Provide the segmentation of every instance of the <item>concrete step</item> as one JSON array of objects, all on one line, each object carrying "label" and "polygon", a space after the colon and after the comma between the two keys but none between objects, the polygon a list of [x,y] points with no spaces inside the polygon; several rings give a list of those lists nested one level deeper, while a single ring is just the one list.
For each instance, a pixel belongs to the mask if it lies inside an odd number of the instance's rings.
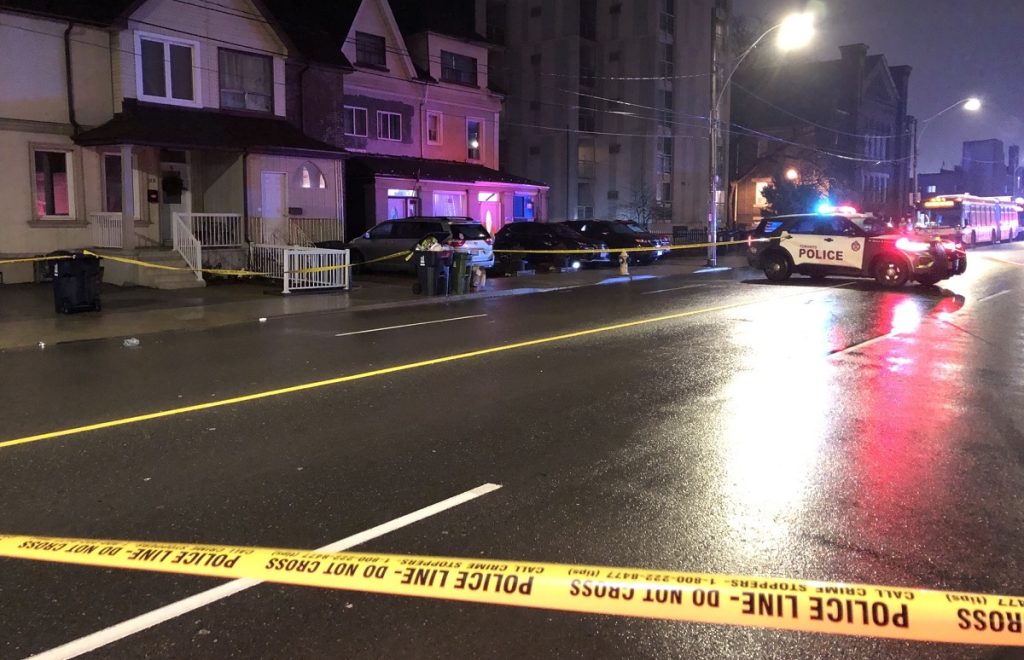
[{"label": "concrete step", "polygon": [[205,281],[196,279],[195,275],[184,260],[176,251],[168,249],[139,249],[134,258],[139,261],[162,266],[170,266],[181,270],[168,270],[138,266],[139,285],[162,289],[200,288],[205,286]]}]

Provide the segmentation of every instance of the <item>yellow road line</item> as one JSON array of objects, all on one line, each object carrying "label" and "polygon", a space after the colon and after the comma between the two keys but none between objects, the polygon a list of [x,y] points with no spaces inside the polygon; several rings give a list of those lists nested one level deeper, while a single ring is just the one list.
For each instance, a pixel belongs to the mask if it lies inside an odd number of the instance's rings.
[{"label": "yellow road line", "polygon": [[[169,409],[7,440],[0,443],[0,449],[8,447],[75,435],[93,431],[106,429],[233,405],[396,373],[530,347],[560,342],[583,337],[742,307],[769,301],[746,301],[659,316],[502,345],[343,376],[214,401]],[[844,283],[826,288],[839,288],[852,283]],[[785,297],[807,295],[805,291]]]}]

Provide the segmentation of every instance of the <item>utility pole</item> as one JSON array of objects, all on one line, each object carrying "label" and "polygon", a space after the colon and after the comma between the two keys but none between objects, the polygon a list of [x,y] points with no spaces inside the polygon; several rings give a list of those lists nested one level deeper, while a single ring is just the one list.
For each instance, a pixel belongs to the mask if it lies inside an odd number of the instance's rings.
[{"label": "utility pole", "polygon": [[719,69],[719,44],[718,40],[719,28],[719,7],[713,5],[711,9],[711,34],[710,71],[709,150],[709,189],[708,238],[707,265],[713,267],[717,265],[718,201],[719,182],[718,177],[718,151],[721,134],[720,129],[720,103],[718,87]]}]

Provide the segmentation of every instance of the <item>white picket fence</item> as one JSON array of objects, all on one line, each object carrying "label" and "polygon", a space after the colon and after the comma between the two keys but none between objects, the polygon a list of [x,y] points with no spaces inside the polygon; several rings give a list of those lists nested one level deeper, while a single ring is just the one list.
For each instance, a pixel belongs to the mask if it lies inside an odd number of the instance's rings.
[{"label": "white picket fence", "polygon": [[122,213],[104,212],[89,214],[92,236],[92,243],[94,247],[103,248],[114,248],[119,249],[123,247]]},{"label": "white picket fence", "polygon": [[271,278],[283,280],[282,294],[300,290],[327,289],[349,289],[351,284],[350,275],[350,255],[348,250],[333,250],[295,246],[264,244],[251,244],[250,249],[250,269]]},{"label": "white picket fence", "polygon": [[187,217],[187,224],[191,232],[204,247],[211,248],[239,248],[245,245],[244,223],[241,214],[209,213],[191,213],[187,214],[179,214]]}]

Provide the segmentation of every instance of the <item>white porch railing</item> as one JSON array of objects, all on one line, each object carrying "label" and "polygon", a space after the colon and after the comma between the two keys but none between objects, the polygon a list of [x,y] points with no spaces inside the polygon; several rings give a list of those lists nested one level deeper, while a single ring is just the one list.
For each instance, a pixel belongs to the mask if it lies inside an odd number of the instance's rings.
[{"label": "white porch railing", "polygon": [[202,281],[202,243],[194,236],[185,220],[186,213],[174,213],[171,222],[173,247],[182,257],[193,271],[197,280]]},{"label": "white porch railing", "polygon": [[250,269],[256,272],[264,273],[269,277],[283,280],[283,294],[298,290],[350,288],[349,251],[265,244],[251,244],[250,249]]},{"label": "white porch railing", "polygon": [[103,248],[122,248],[123,244],[122,223],[122,213],[102,212],[104,213],[90,213],[89,218],[92,229],[92,242],[94,247]]},{"label": "white porch railing", "polygon": [[244,228],[243,220],[241,214],[207,213],[181,214],[187,216],[188,227],[193,235],[205,248],[232,248],[243,247],[245,243]]},{"label": "white porch railing", "polygon": [[317,243],[325,241],[343,241],[341,221],[336,218],[319,218],[289,217],[288,222],[288,242],[292,245],[312,246]]}]

